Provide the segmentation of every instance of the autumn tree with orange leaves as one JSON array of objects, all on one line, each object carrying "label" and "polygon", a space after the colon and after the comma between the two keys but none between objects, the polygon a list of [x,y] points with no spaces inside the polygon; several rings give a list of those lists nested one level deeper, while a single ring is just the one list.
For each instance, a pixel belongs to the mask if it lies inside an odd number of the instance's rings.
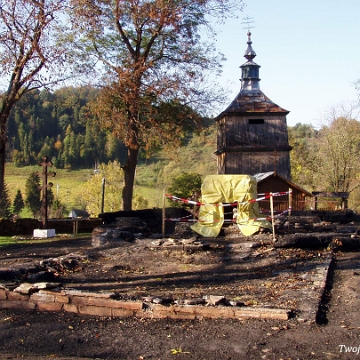
[{"label": "autumn tree with orange leaves", "polygon": [[216,75],[221,67],[222,56],[217,54],[210,37],[208,42],[203,41],[203,35],[208,34],[216,35],[212,32],[211,19],[221,21],[243,5],[241,0],[72,0],[71,16],[74,29],[74,43],[77,47],[79,60],[83,61],[83,72],[98,69],[102,63],[103,76],[101,80],[102,93],[96,104],[96,112],[101,125],[112,130],[116,136],[123,140],[127,148],[127,160],[122,166],[124,171],[123,210],[131,210],[135,172],[140,148],[147,150],[162,143],[177,145],[186,131],[192,131],[197,127],[203,114],[218,100],[220,95],[215,84],[209,85],[207,74]]},{"label": "autumn tree with orange leaves", "polygon": [[68,69],[65,65],[65,50],[57,39],[59,35],[64,36],[64,31],[60,29],[61,22],[59,15],[63,13],[64,1],[46,0],[0,0],[0,40],[1,88],[3,89],[0,93],[0,193],[4,185],[7,136],[7,123],[11,112],[14,106],[24,94],[33,90],[56,84],[57,80],[66,78],[65,74]]}]

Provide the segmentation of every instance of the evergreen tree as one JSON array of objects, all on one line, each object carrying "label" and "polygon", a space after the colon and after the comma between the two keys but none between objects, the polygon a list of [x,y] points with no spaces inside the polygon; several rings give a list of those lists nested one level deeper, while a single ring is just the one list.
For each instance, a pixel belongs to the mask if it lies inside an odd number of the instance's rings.
[{"label": "evergreen tree", "polygon": [[0,217],[3,218],[9,218],[11,214],[11,202],[9,196],[7,186],[5,182],[4,185],[0,194]]},{"label": "evergreen tree", "polygon": [[49,215],[53,218],[63,218],[64,216],[67,212],[67,210],[64,204],[57,198],[55,198],[50,209],[49,210]]},{"label": "evergreen tree", "polygon": [[55,197],[51,187],[50,186],[47,190],[47,202],[48,208],[52,207],[53,203],[54,203]]},{"label": "evergreen tree", "polygon": [[170,194],[184,199],[189,198],[196,192],[200,192],[201,188],[201,181],[202,183],[201,175],[197,173],[192,173],[184,172],[173,178],[168,190]]},{"label": "evergreen tree", "polygon": [[40,192],[41,192],[40,187],[40,179],[39,175],[35,172],[32,172],[26,181],[25,187],[26,189],[26,196],[25,203],[32,213],[34,218],[39,215],[41,207]]},{"label": "evergreen tree", "polygon": [[22,194],[20,189],[19,188],[13,202],[13,211],[15,214],[19,214],[23,209],[25,206],[25,205]]}]

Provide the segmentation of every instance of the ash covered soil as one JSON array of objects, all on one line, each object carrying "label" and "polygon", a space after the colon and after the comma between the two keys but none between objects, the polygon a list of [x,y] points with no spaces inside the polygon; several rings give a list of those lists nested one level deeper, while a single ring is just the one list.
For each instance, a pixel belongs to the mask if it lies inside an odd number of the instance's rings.
[{"label": "ash covered soil", "polygon": [[[53,241],[4,247],[0,249],[0,269],[18,269],[45,261],[53,276],[65,287],[94,292],[112,291],[121,299],[140,299],[148,297],[177,300],[200,298],[212,295],[221,295],[228,301],[237,302],[240,306],[282,308],[291,310],[293,315],[289,320],[259,320],[209,319],[187,320],[127,318],[101,318],[63,312],[49,312],[0,310],[0,359],[75,359],[325,359],[352,359],[360,354],[360,314],[358,310],[360,303],[360,253],[319,249],[287,249],[275,248],[262,239],[251,241],[240,239],[209,239],[181,242],[170,239],[164,240],[144,239],[131,242],[119,242],[116,246],[93,248],[89,237],[85,239]],[[329,259],[333,259],[326,290],[318,311],[308,304],[316,304],[320,291],[311,277],[317,267],[328,263]]]}]

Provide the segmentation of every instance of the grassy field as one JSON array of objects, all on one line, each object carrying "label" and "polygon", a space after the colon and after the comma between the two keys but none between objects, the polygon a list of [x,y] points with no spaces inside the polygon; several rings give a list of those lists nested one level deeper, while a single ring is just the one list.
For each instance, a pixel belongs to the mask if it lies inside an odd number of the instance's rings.
[{"label": "grassy field", "polygon": [[[92,170],[88,169],[84,170],[69,170],[50,168],[48,169],[56,172],[56,177],[52,178],[48,178],[48,181],[54,183],[53,192],[69,209],[79,207],[79,193],[81,189],[92,174]],[[19,188],[25,197],[25,184],[27,179],[31,173],[36,171],[38,172],[43,170],[38,166],[31,166],[19,168],[7,163],[5,171],[5,181],[8,187],[10,199],[13,200]]]},{"label": "grassy field", "polygon": [[[216,174],[216,157],[213,152],[216,148],[216,134],[217,130],[216,126],[212,126],[199,135],[193,135],[187,145],[174,149],[165,149],[146,161],[139,162],[136,171],[134,193],[134,198],[138,194],[147,200],[147,207],[152,208],[156,207],[161,209],[163,202],[163,193],[166,187],[168,187],[174,177],[184,172],[193,172],[201,175]],[[48,170],[57,172],[56,178],[49,178],[48,181],[54,184],[53,191],[54,195],[65,205],[68,210],[80,208],[84,208],[84,204],[80,197],[81,191],[93,174],[93,169],[70,170],[51,168]],[[24,198],[26,196],[25,187],[26,180],[32,172],[42,172],[41,166],[16,167],[12,164],[8,163],[5,169],[5,181],[8,187],[11,203],[14,200],[17,190],[20,189]],[[25,213],[21,213],[21,217],[26,217]],[[133,208],[137,208],[134,201]]]},{"label": "grassy field", "polygon": [[[0,236],[0,248],[3,247],[10,245],[19,244],[28,244],[41,243],[45,243],[54,242],[66,239],[68,239],[68,235],[59,234],[53,238],[39,239],[18,239],[17,237],[5,236]],[[76,234],[72,235],[72,239],[79,239],[92,237],[90,233],[82,233],[80,234]]]},{"label": "grassy field", "polygon": [[[48,181],[54,183],[53,192],[66,207],[67,209],[82,208],[82,202],[80,197],[80,193],[87,181],[93,174],[93,169],[67,170],[63,169],[49,168],[49,171],[56,171],[56,177],[52,178],[48,178]],[[25,184],[27,179],[32,172],[38,172],[43,170],[38,166],[31,166],[18,168],[11,164],[7,164],[5,171],[5,181],[9,191],[9,195],[12,203],[19,188],[24,198],[26,193],[25,188]],[[163,189],[154,188],[147,185],[153,185],[154,181],[149,184],[146,183],[147,186],[141,185],[135,185],[134,192],[139,194],[143,197],[148,200],[148,206],[149,208],[162,206],[162,199]],[[148,170],[144,168],[143,172],[140,167],[137,175],[143,184],[141,177],[142,172],[145,178],[149,177]],[[21,216],[22,217],[31,217],[27,210],[25,209]]]}]

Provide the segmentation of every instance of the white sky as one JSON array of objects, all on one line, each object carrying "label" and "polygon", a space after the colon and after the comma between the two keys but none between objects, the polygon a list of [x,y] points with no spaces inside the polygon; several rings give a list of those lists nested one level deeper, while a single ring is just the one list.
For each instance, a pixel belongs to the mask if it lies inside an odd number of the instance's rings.
[{"label": "white sky", "polygon": [[227,60],[224,64],[221,85],[229,88],[229,104],[240,91],[240,81],[241,73],[239,66],[246,62],[243,56],[247,46],[247,30],[242,22],[247,15],[254,20],[252,31],[252,46],[257,55],[254,60],[260,67],[260,88],[272,101],[291,112],[287,117],[287,124],[292,126],[298,123],[308,123],[318,127],[321,119],[329,111],[340,104],[347,106],[357,100],[357,93],[354,84],[360,77],[360,0],[304,0],[300,1],[290,0],[245,0],[246,6],[243,12],[239,12],[238,19],[229,19],[218,31],[217,49],[226,56]]}]

